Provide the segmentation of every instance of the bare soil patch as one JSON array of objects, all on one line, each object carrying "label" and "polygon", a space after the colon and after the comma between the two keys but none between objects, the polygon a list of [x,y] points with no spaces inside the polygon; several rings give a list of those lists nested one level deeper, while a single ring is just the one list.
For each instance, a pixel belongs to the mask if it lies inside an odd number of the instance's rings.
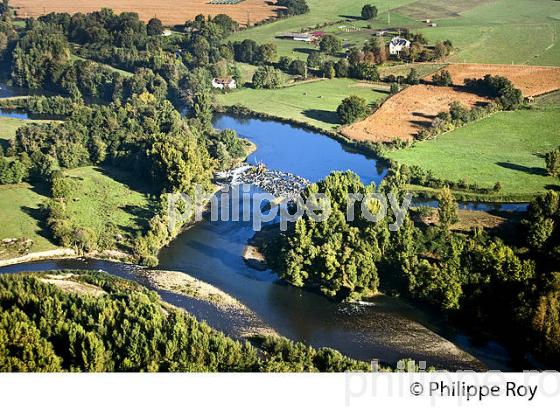
[{"label": "bare soil patch", "polygon": [[[488,74],[505,76],[527,96],[535,96],[551,92],[560,89],[560,67],[522,66],[483,64],[451,64],[444,68],[449,71],[452,77],[455,87],[439,87],[428,85],[421,85],[411,86],[387,100],[375,113],[364,120],[341,129],[342,134],[349,138],[356,140],[365,140],[375,142],[389,142],[398,138],[407,141],[412,139],[422,128],[427,127],[439,112],[448,110],[449,104],[454,101],[458,101],[470,107],[488,102],[488,99],[465,91],[461,88],[466,78],[481,78]],[[424,79],[429,80],[432,75],[428,75]]]},{"label": "bare soil patch", "polygon": [[466,78],[481,78],[488,74],[503,76],[511,80],[513,84],[522,91],[524,96],[535,96],[551,92],[560,89],[560,67],[512,65],[480,64],[451,64],[444,69],[449,71],[455,85],[462,86]]},{"label": "bare soil patch", "polygon": [[45,277],[40,279],[42,282],[54,285],[66,292],[70,292],[79,294],[84,295],[88,295],[97,297],[106,294],[104,290],[97,286],[86,283],[82,283],[72,279],[77,275],[71,274],[66,274],[64,275],[46,275]]},{"label": "bare soil patch", "polygon": [[[476,228],[492,229],[496,229],[502,226],[507,220],[505,217],[482,211],[476,211],[459,209],[457,213],[459,221],[451,226],[451,229],[455,231],[470,231]],[[437,210],[433,209],[430,214],[422,218],[422,222],[428,225],[439,225],[439,216]]]},{"label": "bare soil patch", "polygon": [[439,112],[448,110],[450,102],[459,101],[465,105],[472,106],[489,102],[486,98],[451,87],[439,87],[428,85],[416,85],[407,88],[389,99],[372,115],[364,120],[351,125],[341,130],[342,134],[349,138],[356,140],[378,142],[389,142],[398,138],[402,140],[411,140],[422,128],[427,127]]},{"label": "bare soil patch", "polygon": [[256,23],[276,16],[278,7],[265,0],[246,0],[236,4],[208,4],[210,0],[161,0],[157,1],[143,0],[56,0],[51,0],[47,2],[38,0],[11,0],[10,5],[16,9],[17,16],[22,18],[35,17],[52,12],[87,13],[99,10],[103,8],[110,8],[117,12],[136,12],[142,20],[147,21],[155,16],[167,25],[182,24],[200,14],[207,15],[227,14],[243,25],[252,25]]}]

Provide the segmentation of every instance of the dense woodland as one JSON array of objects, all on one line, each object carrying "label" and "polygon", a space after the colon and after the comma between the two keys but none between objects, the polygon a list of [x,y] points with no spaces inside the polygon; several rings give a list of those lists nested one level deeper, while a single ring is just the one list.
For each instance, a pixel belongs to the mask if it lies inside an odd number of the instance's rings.
[{"label": "dense woodland", "polygon": [[[521,351],[532,351],[542,360],[557,367],[560,363],[560,308],[559,301],[560,231],[558,227],[560,214],[559,194],[551,192],[534,200],[519,234],[522,243],[511,243],[511,238],[503,239],[480,230],[467,234],[452,231],[450,227],[457,221],[457,205],[450,190],[444,187],[439,198],[439,224],[435,226],[421,226],[408,217],[397,232],[390,232],[387,225],[395,220],[393,215],[378,223],[369,222],[358,216],[351,223],[346,220],[346,194],[374,192],[375,186],[364,186],[357,175],[350,173],[333,173],[323,181],[308,187],[306,195],[323,191],[331,200],[332,212],[326,222],[314,222],[306,216],[299,219],[289,231],[265,246],[265,253],[282,278],[294,285],[314,289],[331,298],[360,298],[380,291],[401,295],[432,306],[447,315],[451,320],[481,332],[494,334]],[[379,188],[383,192],[401,193],[409,176],[394,169]],[[368,206],[374,215],[380,204],[373,200]]]},{"label": "dense woodland", "polygon": [[[235,341],[180,310],[162,303],[156,294],[133,282],[126,281],[98,272],[64,271],[45,274],[19,274],[0,277],[0,371],[54,372],[61,371],[120,372],[158,371],[175,372],[289,372],[302,371],[339,372],[351,370],[368,371],[368,364],[349,359],[333,349],[323,348],[318,350],[280,338],[264,338],[257,341],[258,349],[247,343]],[[64,291],[47,281],[56,280],[74,284],[74,291]]]}]

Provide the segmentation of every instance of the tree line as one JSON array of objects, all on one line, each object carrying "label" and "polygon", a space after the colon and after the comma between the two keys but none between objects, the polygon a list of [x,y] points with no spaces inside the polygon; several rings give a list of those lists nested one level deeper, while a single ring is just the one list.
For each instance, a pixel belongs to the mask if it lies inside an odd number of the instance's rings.
[{"label": "tree line", "polygon": [[[100,272],[84,271],[66,271],[43,274],[26,274],[4,275],[0,278],[0,372],[51,372],[72,371],[95,372],[242,372],[292,372],[296,371],[319,372],[368,371],[368,364],[351,359],[332,349],[324,348],[316,349],[280,338],[267,337],[258,340],[255,347],[232,339],[202,323],[183,311],[163,304],[157,294],[135,283],[122,280]],[[64,291],[45,281],[46,277],[56,278],[63,273],[66,281],[72,281],[77,289],[95,286],[98,293],[93,295],[80,291],[74,292]]]},{"label": "tree line", "polygon": [[[508,236],[504,239],[479,229],[469,233],[452,231],[452,225],[458,221],[457,204],[449,188],[443,188],[439,194],[438,224],[432,227],[416,223],[408,215],[398,232],[390,232],[387,225],[392,222],[392,216],[374,224],[359,217],[352,221],[346,219],[348,193],[363,194],[376,191],[374,185],[364,186],[356,174],[336,172],[308,188],[303,196],[316,192],[325,193],[331,201],[332,212],[324,222],[316,222],[304,216],[263,249],[272,266],[283,279],[295,286],[313,289],[333,299],[354,299],[376,294],[380,289],[389,294],[402,295],[433,306],[444,313],[453,321],[474,329],[482,329],[499,337],[507,344],[530,351],[551,365],[560,366],[559,275],[557,268],[560,264],[560,216],[559,195],[553,191],[538,197],[532,202],[518,237],[526,239],[513,244]],[[380,192],[402,193],[409,177],[395,166],[380,187]],[[380,204],[374,200],[367,205],[374,215]]]}]

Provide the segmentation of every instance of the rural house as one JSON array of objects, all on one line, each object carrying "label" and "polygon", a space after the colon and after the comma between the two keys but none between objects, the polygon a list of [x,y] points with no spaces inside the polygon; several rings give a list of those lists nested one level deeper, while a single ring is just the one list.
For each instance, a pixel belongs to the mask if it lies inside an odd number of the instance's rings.
[{"label": "rural house", "polygon": [[407,49],[410,48],[411,42],[401,37],[395,37],[393,38],[392,38],[389,44],[389,51],[391,55],[398,55],[403,49]]},{"label": "rural house", "polygon": [[212,80],[212,87],[216,89],[235,89],[236,87],[236,80],[231,77],[217,77]]}]

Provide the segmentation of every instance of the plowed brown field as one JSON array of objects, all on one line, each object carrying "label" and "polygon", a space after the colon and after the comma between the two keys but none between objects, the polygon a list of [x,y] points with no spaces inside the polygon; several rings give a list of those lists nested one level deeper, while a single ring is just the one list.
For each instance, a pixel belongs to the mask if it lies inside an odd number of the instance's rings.
[{"label": "plowed brown field", "polygon": [[534,96],[547,93],[556,90],[560,88],[560,67],[526,66],[498,65],[488,64],[452,64],[445,68],[449,71],[455,85],[463,86],[465,78],[481,78],[488,74],[504,76],[512,81],[514,85],[522,91],[524,96]]},{"label": "plowed brown field", "polygon": [[[468,106],[485,103],[487,99],[468,92],[462,91],[460,87],[439,87],[428,85],[416,85],[408,88],[388,99],[375,113],[364,120],[344,128],[341,133],[350,139],[377,142],[388,142],[397,139],[410,140],[423,128],[429,125],[437,113],[447,110],[451,102],[458,101]],[[560,67],[543,67],[521,66],[474,64],[452,64],[445,68],[450,72],[455,85],[462,86],[465,78],[480,78],[487,74],[501,75],[510,79],[516,87],[520,88],[525,96],[534,96],[560,89]]]},{"label": "plowed brown field", "polygon": [[265,0],[246,0],[234,5],[214,4],[208,4],[210,0],[82,0],[11,0],[10,5],[15,8],[19,17],[36,17],[51,12],[86,13],[98,10],[102,8],[110,8],[119,13],[125,11],[136,12],[142,20],[147,21],[153,17],[157,17],[166,25],[182,24],[188,20],[192,20],[197,14],[209,15],[226,14],[243,25],[251,24],[276,16],[277,7]]},{"label": "plowed brown field", "polygon": [[483,97],[449,87],[439,87],[428,85],[415,85],[408,88],[388,99],[373,115],[342,130],[343,135],[356,140],[364,140],[376,142],[389,142],[399,138],[403,140],[410,140],[422,128],[428,126],[437,114],[448,109],[451,102],[458,101],[470,106],[489,101]]}]

